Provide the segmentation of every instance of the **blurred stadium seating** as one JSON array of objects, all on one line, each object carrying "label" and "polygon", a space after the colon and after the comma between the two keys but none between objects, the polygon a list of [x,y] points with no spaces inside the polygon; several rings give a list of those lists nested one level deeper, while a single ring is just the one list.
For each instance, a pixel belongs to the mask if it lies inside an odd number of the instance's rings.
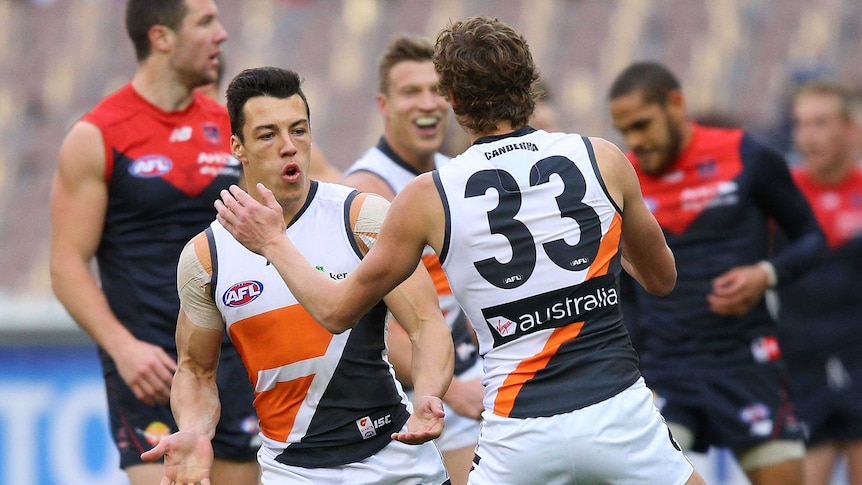
[{"label": "blurred stadium seating", "polygon": [[[862,39],[862,4],[857,0],[354,0],[220,0],[221,19],[231,35],[225,46],[228,78],[243,68],[269,64],[292,68],[303,74],[310,101],[316,142],[336,166],[345,167],[381,134],[374,103],[377,56],[392,33],[406,31],[433,36],[449,20],[476,14],[493,15],[512,24],[526,35],[542,74],[560,107],[562,124],[568,130],[615,139],[606,111],[605,90],[611,79],[628,61],[653,58],[667,63],[681,76],[693,113],[720,113],[764,133],[781,122],[783,98],[795,72],[815,69],[862,87]],[[51,298],[47,267],[48,223],[47,200],[59,145],[69,125],[104,95],[128,80],[134,69],[134,55],[123,28],[123,1],[119,0],[0,0],[0,227],[0,265],[5,276],[0,282],[0,296]]]}]

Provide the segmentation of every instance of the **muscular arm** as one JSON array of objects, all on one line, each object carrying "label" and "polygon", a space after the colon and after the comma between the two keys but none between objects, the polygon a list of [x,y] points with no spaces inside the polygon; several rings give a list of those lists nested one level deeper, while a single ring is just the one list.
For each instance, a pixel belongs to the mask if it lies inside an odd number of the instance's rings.
[{"label": "muscular arm", "polygon": [[[411,361],[410,372],[414,393],[414,423],[408,423],[408,428],[417,435],[397,438],[412,443],[422,442],[438,437],[442,429],[442,406],[436,407],[449,387],[452,378],[454,365],[454,347],[448,326],[439,308],[437,295],[430,277],[424,266],[420,264],[412,276],[407,279],[386,296],[384,300],[401,326],[409,337]],[[438,398],[432,401],[429,397]]]},{"label": "muscular arm", "polygon": [[[165,456],[165,477],[181,483],[194,483],[209,477],[213,461],[212,439],[215,433],[221,409],[216,380],[216,376],[224,327],[224,323],[212,299],[207,292],[211,278],[198,259],[201,255],[196,254],[194,241],[206,237],[200,234],[184,248],[179,260],[177,281],[181,304],[176,333],[178,356],[178,366],[171,393],[171,408],[178,427],[177,432],[160,441],[156,447],[142,455],[142,460],[153,461]],[[208,252],[202,256],[209,257]]]},{"label": "muscular arm", "polygon": [[[413,344],[410,337],[396,318],[390,324],[387,339],[389,360],[396,372],[396,376],[403,385],[414,388],[412,372],[417,361],[412,358]],[[483,390],[477,378],[463,382],[453,378],[442,400],[461,415],[474,417],[478,419],[483,407],[482,400]],[[342,183],[364,192],[378,194],[390,201],[394,200],[395,194],[389,184],[376,174],[369,171],[360,170],[343,177]]]},{"label": "muscular arm", "polygon": [[112,312],[107,300],[89,266],[101,239],[108,202],[108,189],[104,174],[106,163],[101,133],[97,127],[87,122],[78,122],[72,128],[64,141],[60,150],[57,169],[54,176],[50,204],[51,221],[50,258],[51,281],[54,293],[72,317],[116,363],[120,374],[138,398],[148,404],[168,402],[172,375],[177,365],[161,348],[138,340],[127,330]]},{"label": "muscular arm", "polygon": [[184,309],[181,308],[178,320],[176,337],[178,348],[178,367],[171,396],[171,405],[179,430],[192,432],[198,436],[211,440],[215,433],[215,429],[220,415],[220,404],[216,382],[216,373],[223,335],[223,331],[203,327],[191,322]]},{"label": "muscular arm", "polygon": [[667,244],[659,225],[644,202],[636,175],[631,164],[622,152],[614,144],[599,138],[590,138],[601,174],[607,188],[614,201],[622,210],[622,263],[627,272],[639,282],[646,290],[659,295],[671,293],[676,281],[676,272],[674,256]]},{"label": "muscular arm", "polygon": [[[387,335],[388,358],[394,369],[398,380],[405,386],[413,388],[411,373],[411,342],[409,337],[398,322],[396,318],[392,318]],[[343,177],[341,183],[366,193],[378,194],[390,202],[394,199],[395,194],[391,187],[378,174],[365,170],[358,170]]]},{"label": "muscular arm", "polygon": [[[407,355],[410,360],[411,376],[416,398],[424,400],[427,396],[442,397],[446,391],[452,378],[454,363],[454,349],[449,328],[441,312],[435,287],[424,265],[419,263],[411,276],[384,297],[384,301],[409,338],[409,348]],[[357,218],[351,217],[352,224],[356,233],[365,234],[359,241],[361,248],[369,250],[375,246],[380,228],[386,213],[388,203],[378,196],[369,194],[362,194],[354,199],[351,214],[358,214]]]}]

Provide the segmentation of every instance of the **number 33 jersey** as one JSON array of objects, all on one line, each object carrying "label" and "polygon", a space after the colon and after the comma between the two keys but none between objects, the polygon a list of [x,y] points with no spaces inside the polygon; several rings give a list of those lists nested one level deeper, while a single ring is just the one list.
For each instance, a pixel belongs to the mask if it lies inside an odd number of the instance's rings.
[{"label": "number 33 jersey", "polygon": [[619,300],[621,214],[608,194],[600,176],[590,141],[580,135],[544,132],[527,126],[509,134],[478,139],[469,149],[433,174],[446,212],[446,236],[439,257],[456,296],[474,326],[484,360],[485,408],[500,416],[519,418],[546,416],[573,411],[607,399],[632,385],[640,376],[637,357],[622,321]]}]

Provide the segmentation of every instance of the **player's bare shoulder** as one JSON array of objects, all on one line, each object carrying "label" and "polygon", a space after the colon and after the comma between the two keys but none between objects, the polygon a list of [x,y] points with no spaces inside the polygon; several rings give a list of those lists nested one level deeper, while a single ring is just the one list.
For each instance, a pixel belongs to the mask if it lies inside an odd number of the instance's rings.
[{"label": "player's bare shoulder", "polygon": [[437,187],[432,171],[423,173],[413,179],[398,193],[393,202],[389,217],[396,223],[405,227],[415,234],[421,235],[435,250],[439,250],[442,244],[446,217],[442,199]]},{"label": "player's bare shoulder", "polygon": [[102,132],[97,126],[86,121],[78,121],[72,126],[62,142],[58,158],[58,171],[61,176],[71,177],[70,172],[75,173],[74,178],[85,177],[92,175],[101,178],[105,169],[106,157]]},{"label": "player's bare shoulder", "polygon": [[390,185],[379,175],[370,171],[364,170],[358,170],[346,175],[341,179],[340,183],[355,188],[364,192],[368,192],[377,194],[390,201],[394,198],[395,194]]},{"label": "player's bare shoulder", "polygon": [[352,200],[350,208],[350,226],[357,243],[362,253],[366,254],[376,242],[380,229],[389,209],[390,202],[379,194],[367,192],[362,192]]},{"label": "player's bare shoulder", "polygon": [[636,175],[630,162],[623,152],[613,143],[603,138],[597,137],[588,137],[592,145],[598,168],[607,189],[617,205],[622,209],[626,198],[626,194],[638,187]]}]

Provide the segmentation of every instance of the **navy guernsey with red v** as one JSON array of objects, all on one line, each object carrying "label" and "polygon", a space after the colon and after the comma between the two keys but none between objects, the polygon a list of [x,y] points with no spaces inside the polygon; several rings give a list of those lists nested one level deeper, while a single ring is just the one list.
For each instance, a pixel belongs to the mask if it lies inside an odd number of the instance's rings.
[{"label": "navy guernsey with red v", "polygon": [[81,119],[100,128],[103,137],[106,160],[105,178],[108,185],[108,205],[102,237],[96,254],[102,286],[113,312],[136,337],[175,352],[175,332],[179,303],[176,287],[176,271],[179,255],[185,244],[214,220],[216,214],[213,204],[222,189],[238,182],[241,170],[238,162],[230,156],[229,140],[231,131],[226,109],[205,95],[195,92],[193,101],[185,110],[167,113],[148,102],[128,84],[107,97]]},{"label": "navy guernsey with red v", "polygon": [[[645,201],[661,226],[675,257],[678,276],[676,287],[668,297],[651,295],[636,283],[629,303],[636,305],[638,330],[636,345],[644,372],[686,365],[714,367],[775,360],[780,354],[775,336],[776,326],[763,300],[743,317],[719,316],[710,310],[707,300],[714,279],[732,268],[768,260],[775,266],[779,285],[792,280],[814,263],[825,248],[825,242],[809,207],[792,180],[783,157],[759,143],[741,130],[713,128],[694,125],[691,141],[673,164],[662,174],[654,176],[641,172],[632,153],[627,154],[637,171]],[[774,220],[790,236],[791,244],[778,254],[771,256],[771,224]]]},{"label": "navy guernsey with red v", "polygon": [[859,353],[855,345],[847,345],[862,340],[862,326],[859,321],[862,308],[862,285],[859,280],[862,273],[862,167],[856,166],[845,180],[838,184],[826,185],[817,183],[803,167],[796,167],[792,172],[797,185],[809,201],[829,243],[830,252],[823,262],[795,282],[780,290],[780,314],[782,345],[787,355],[801,366],[811,366],[812,358],[825,360],[835,355],[846,361],[859,362]]}]

